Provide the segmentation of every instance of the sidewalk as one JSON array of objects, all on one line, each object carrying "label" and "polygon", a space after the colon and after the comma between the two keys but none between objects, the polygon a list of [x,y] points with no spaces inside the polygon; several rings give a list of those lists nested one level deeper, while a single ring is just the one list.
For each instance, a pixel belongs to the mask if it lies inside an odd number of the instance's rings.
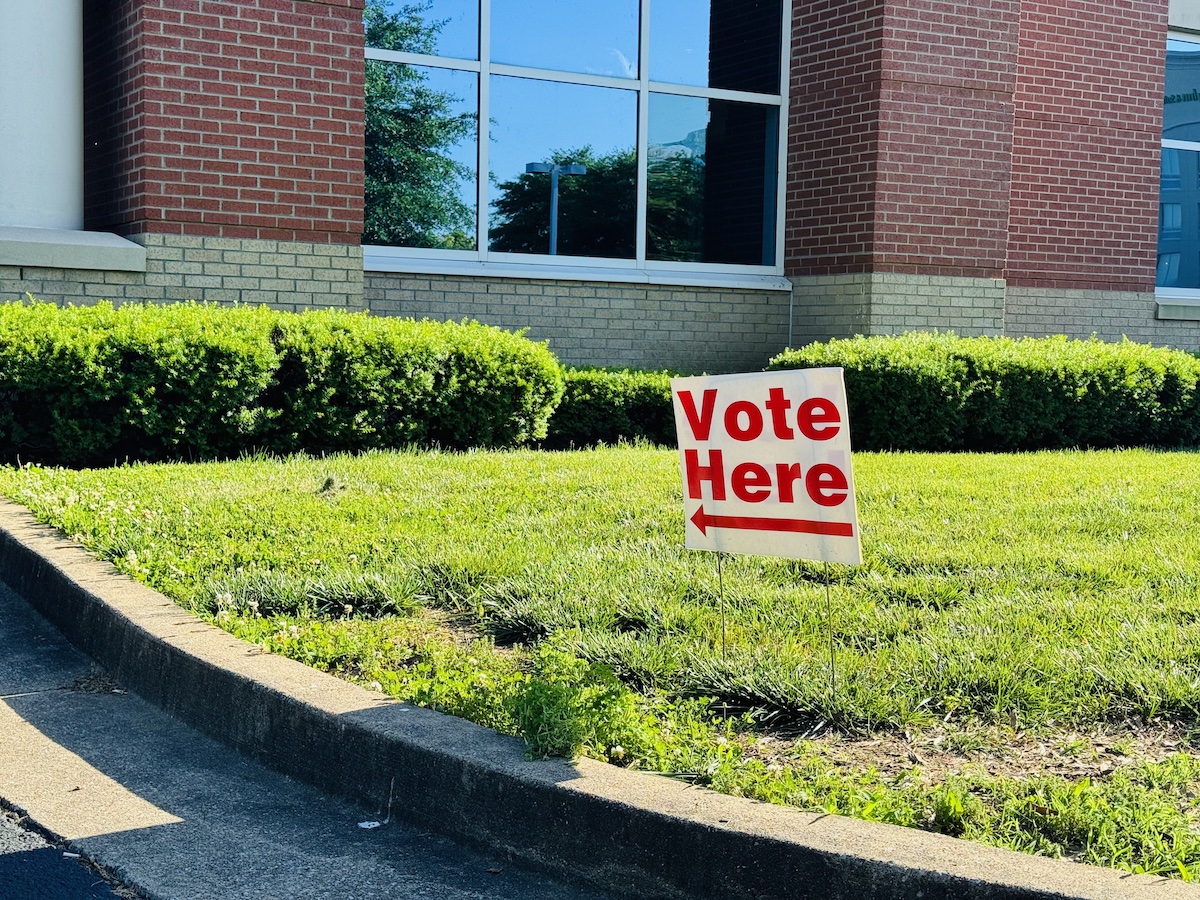
[{"label": "sidewalk", "polygon": [[[500,855],[482,854],[399,821],[368,830],[357,823],[382,819],[378,812],[335,800],[267,769],[186,726],[122,688],[64,640],[61,635],[7,588],[0,587],[0,796],[80,852],[158,900],[305,898],[423,898],[520,900],[600,900],[606,895],[524,871]],[[0,898],[18,897],[9,883],[0,885]],[[45,893],[19,894],[25,900]]]},{"label": "sidewalk", "polygon": [[[8,613],[15,603],[7,594],[0,621],[23,629],[5,639],[0,629],[0,797],[43,797],[35,818],[133,879],[170,876],[189,862],[201,887],[161,897],[581,897],[516,872],[510,857],[629,897],[797,898],[797,900],[1200,900],[1200,886],[1024,855],[909,829],[816,814],[719,795],[668,779],[585,760],[527,760],[522,743],[470,723],[403,704],[250,646],[196,619],[30,519],[25,510],[0,501],[0,577],[116,679],[115,689],[133,691],[175,718],[160,715],[129,693],[115,693],[103,676],[80,680],[93,672],[88,662]],[[445,838],[399,828],[357,830],[357,821],[384,817],[390,796],[394,813]],[[445,837],[492,849],[492,855],[456,855]],[[241,870],[245,894],[211,886]],[[323,792],[317,792],[252,764],[226,746]],[[221,742],[180,729],[179,719]],[[81,813],[72,794],[95,800]],[[430,870],[414,875],[421,861],[435,860]]]}]

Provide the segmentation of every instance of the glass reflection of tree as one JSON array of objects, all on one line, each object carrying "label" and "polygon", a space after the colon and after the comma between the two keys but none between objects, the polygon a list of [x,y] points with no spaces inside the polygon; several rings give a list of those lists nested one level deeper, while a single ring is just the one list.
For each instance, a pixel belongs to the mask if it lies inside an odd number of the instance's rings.
[{"label": "glass reflection of tree", "polygon": [[703,245],[705,165],[702,157],[682,156],[652,162],[648,168],[647,228],[647,255],[649,259],[680,261],[702,261]]},{"label": "glass reflection of tree", "polygon": [[[365,212],[364,243],[429,248],[474,249],[475,214],[473,208],[460,199],[460,182],[475,177],[472,169],[450,158],[449,151],[475,132],[476,114],[452,111],[461,98],[428,87],[426,76],[414,67],[369,60],[366,67],[365,166]],[[423,54],[435,53],[437,34],[443,24],[425,19],[430,3],[408,5],[390,13],[382,0],[369,0],[363,16],[368,47]]]},{"label": "glass reflection of tree", "polygon": [[[563,165],[575,163],[587,166],[586,174],[562,179],[559,183],[559,213],[558,254],[565,255],[633,259],[636,236],[636,153],[631,148],[597,156],[590,146],[574,150],[553,152],[547,162]],[[490,249],[501,252],[548,254],[550,193],[547,179],[542,175],[523,173],[516,178],[499,184],[490,231]]]},{"label": "glass reflection of tree", "polygon": [[[598,155],[588,147],[552,153],[548,162],[563,164],[580,163],[587,166],[587,174],[559,181],[559,255],[633,259],[636,231],[636,155],[633,149]],[[704,159],[684,157],[656,161],[650,166],[647,223],[648,258],[661,260],[694,261],[701,260],[703,231]],[[499,185],[490,232],[490,249],[501,252],[547,254],[549,246],[549,194],[546,178],[524,173]]]}]

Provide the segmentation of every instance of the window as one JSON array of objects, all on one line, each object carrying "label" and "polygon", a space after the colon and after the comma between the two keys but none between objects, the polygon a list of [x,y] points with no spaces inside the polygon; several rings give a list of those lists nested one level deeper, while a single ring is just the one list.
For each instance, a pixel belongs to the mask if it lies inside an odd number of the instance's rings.
[{"label": "window", "polygon": [[1157,281],[1158,288],[1200,289],[1200,42],[1173,38],[1168,40],[1160,192]]},{"label": "window", "polygon": [[425,259],[463,266],[540,266],[758,274],[780,274],[786,12],[782,0],[597,0],[585,5],[547,0],[367,0],[366,225],[367,262]]}]

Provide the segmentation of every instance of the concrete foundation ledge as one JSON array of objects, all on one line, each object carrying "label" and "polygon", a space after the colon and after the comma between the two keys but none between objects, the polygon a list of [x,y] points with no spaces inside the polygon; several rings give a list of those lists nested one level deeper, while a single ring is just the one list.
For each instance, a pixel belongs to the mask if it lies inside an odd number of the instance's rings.
[{"label": "concrete foundation ledge", "polygon": [[0,226],[0,265],[76,270],[143,272],[147,271],[147,255],[144,247],[117,235],[108,233],[8,226]]},{"label": "concrete foundation ledge", "polygon": [[1160,900],[1200,897],[1200,889],[1180,882],[1037,858],[907,829],[809,813],[719,795],[671,780],[590,761],[527,760],[522,742],[454,718],[399,703],[283,658],[264,654],[182,611],[164,597],[126,578],[10,503],[0,502],[0,576],[120,682],[190,724],[284,773],[386,814],[390,795],[391,812],[453,836],[501,849],[532,864],[577,876],[632,897],[806,898],[827,900],[988,898],[994,900],[1049,898]]}]

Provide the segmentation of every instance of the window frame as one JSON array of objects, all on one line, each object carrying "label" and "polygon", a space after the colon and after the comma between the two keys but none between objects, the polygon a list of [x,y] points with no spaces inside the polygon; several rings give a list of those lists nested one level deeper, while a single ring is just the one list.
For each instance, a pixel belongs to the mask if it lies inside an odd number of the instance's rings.
[{"label": "window frame", "polygon": [[[480,0],[478,59],[463,59],[365,47],[365,60],[449,69],[475,73],[478,79],[478,107],[475,250],[412,248],[363,244],[364,270],[371,272],[658,284],[705,285],[790,291],[791,282],[783,277],[791,22],[791,2],[782,0],[780,94],[765,94],[651,81],[649,77],[649,28],[651,0],[639,1],[638,78],[574,73],[497,63],[491,61],[490,33],[491,0]],[[489,172],[490,91],[492,75],[516,77],[634,91],[637,104],[636,247],[634,260],[559,255],[555,256],[492,251],[487,247],[491,187],[485,173]],[[646,258],[647,230],[649,97],[653,93],[747,103],[778,108],[775,208],[775,261],[773,266],[651,260]]]},{"label": "window frame", "polygon": [[[1155,297],[1158,302],[1156,318],[1163,320],[1175,320],[1196,321],[1200,320],[1200,288],[1186,288],[1161,286],[1155,285]],[[1186,141],[1162,137],[1160,144],[1160,150],[1174,149],[1200,153],[1200,141]],[[1200,46],[1200,33],[1183,31],[1172,28],[1167,33],[1167,41],[1179,41]],[[1159,213],[1156,219],[1156,244],[1161,240],[1162,202],[1162,182],[1160,173],[1159,188]],[[1161,267],[1156,253],[1156,278]]]}]

